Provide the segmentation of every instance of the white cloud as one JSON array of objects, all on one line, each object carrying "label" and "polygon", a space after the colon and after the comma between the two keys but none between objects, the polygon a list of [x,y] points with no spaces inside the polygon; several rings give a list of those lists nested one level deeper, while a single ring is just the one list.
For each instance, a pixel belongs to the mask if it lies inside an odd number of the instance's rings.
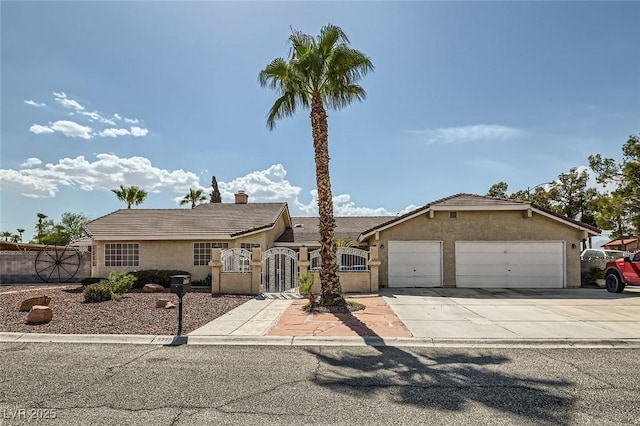
[{"label": "white cloud", "polygon": [[25,196],[39,198],[47,198],[54,197],[58,189],[56,182],[49,179],[42,179],[38,177],[26,175],[21,171],[0,169],[0,188],[3,190],[14,190],[20,192]]},{"label": "white cloud", "polygon": [[[143,122],[137,118],[133,118],[123,117],[115,112],[110,119],[99,111],[86,111],[84,107],[77,101],[68,97],[65,92],[52,92],[56,102],[66,108],[71,108],[73,111],[57,111],[68,116],[73,116],[76,121],[60,120],[56,121],[48,126],[36,124],[32,125],[29,130],[35,134],[59,132],[69,137],[77,137],[85,139],[91,139],[97,135],[104,137],[115,137],[131,135],[135,137],[143,137],[147,135],[149,131],[147,128],[140,126],[132,126],[128,129],[124,128],[118,128],[116,121],[123,121],[128,124],[138,124]],[[41,104],[31,100],[26,100],[25,103],[34,106],[44,106],[44,103]],[[104,124],[112,127],[102,128]],[[91,126],[84,125],[90,123]]]},{"label": "white cloud", "polygon": [[427,143],[438,143],[447,144],[457,142],[466,142],[483,141],[502,140],[511,139],[524,133],[518,129],[500,125],[493,125],[482,124],[466,126],[432,129],[414,131],[410,131],[410,133],[427,136]]},{"label": "white cloud", "polygon": [[121,128],[109,128],[100,132],[99,135],[102,137],[115,137],[128,135],[130,134],[129,130]]},{"label": "white cloud", "polygon": [[38,103],[32,100],[27,100],[23,103],[36,107],[43,107],[47,105],[44,103]]},{"label": "white cloud", "polygon": [[[136,185],[150,192],[171,191],[181,195],[172,199],[177,203],[190,188],[199,188],[209,192],[210,186],[204,187],[200,185],[198,176],[194,173],[180,169],[176,170],[161,169],[153,166],[148,158],[140,157],[120,158],[114,154],[96,154],[96,161],[89,161],[83,156],[61,159],[56,163],[48,163],[43,166],[38,158],[29,158],[21,166],[21,170],[0,170],[0,182],[3,190],[14,190],[30,197],[54,197],[61,187],[78,187],[85,191],[100,190],[108,191],[121,185]],[[293,215],[317,216],[317,190],[310,191],[312,199],[307,205],[298,200],[302,188],[293,185],[285,178],[287,173],[283,165],[275,164],[264,170],[256,171],[227,182],[217,181],[224,202],[233,202],[233,194],[240,190],[246,191],[250,196],[250,202],[288,202]],[[334,211],[337,216],[357,216],[390,215],[394,214],[381,207],[375,208],[357,206],[348,194],[341,194],[334,197]],[[417,207],[412,205],[395,214],[403,214]]]},{"label": "white cloud", "polygon": [[36,134],[48,133],[52,133],[55,131],[50,128],[49,127],[36,124],[33,124],[29,129],[29,131]]},{"label": "white cloud", "polygon": [[68,137],[77,137],[85,139],[91,139],[93,136],[93,129],[90,127],[82,125],[72,121],[64,120],[60,120],[55,122],[51,125],[51,129],[61,133]]},{"label": "white cloud", "polygon": [[287,172],[282,164],[276,164],[264,170],[252,172],[244,176],[235,179],[227,183],[218,181],[218,185],[223,199],[230,201],[234,199],[233,194],[239,190],[243,190],[251,196],[250,201],[261,202],[280,201],[293,200],[300,193],[301,188],[292,185],[285,177]]},{"label": "white cloud", "polygon": [[131,134],[135,137],[142,137],[147,135],[149,129],[137,127],[133,126],[132,128],[131,126]]},{"label": "white cloud", "polygon": [[122,158],[111,154],[97,154],[96,161],[90,162],[83,156],[61,159],[56,163],[48,163],[42,167],[22,169],[18,171],[14,170],[0,170],[0,181],[3,189],[11,189],[16,190],[28,196],[39,197],[54,197],[60,186],[77,186],[86,191],[97,190],[110,190],[122,184],[127,185],[136,185],[150,192],[158,192],[164,190],[171,190],[177,192],[186,192],[190,188],[199,187],[199,180],[196,174],[179,169],[171,171],[154,167],[148,159],[143,157]]},{"label": "white cloud", "polygon": [[55,101],[66,107],[69,107],[79,111],[86,109],[81,105],[75,100],[67,98],[67,97],[66,93],[62,92],[53,92],[54,98],[55,96]]},{"label": "white cloud", "polygon": [[[377,208],[359,207],[351,200],[351,196],[348,194],[340,194],[333,197],[334,216],[383,216],[392,215],[392,213],[381,207]],[[296,207],[306,216],[318,216],[318,194],[316,189],[310,191],[312,199],[308,204],[304,204],[297,199],[294,202]],[[415,210],[415,206],[409,206],[413,208],[406,211]]]},{"label": "white cloud", "polygon": [[43,162],[39,159],[34,157],[30,157],[32,158],[28,158],[24,163],[23,162],[20,166],[24,168],[29,168],[35,165],[43,164],[41,163]]},{"label": "white cloud", "polygon": [[96,121],[112,125],[116,125],[114,121],[101,115],[99,112],[95,111],[91,112],[83,111],[78,113],[82,115],[89,117],[89,121]]}]

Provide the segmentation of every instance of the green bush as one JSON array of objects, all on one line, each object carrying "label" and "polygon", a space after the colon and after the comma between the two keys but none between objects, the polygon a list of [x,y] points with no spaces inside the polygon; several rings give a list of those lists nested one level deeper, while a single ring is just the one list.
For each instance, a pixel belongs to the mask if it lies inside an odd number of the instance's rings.
[{"label": "green bush", "polygon": [[93,303],[111,300],[112,296],[112,290],[110,285],[108,281],[104,280],[97,283],[91,284],[84,289],[83,294],[85,302],[89,303]]},{"label": "green bush", "polygon": [[96,277],[87,277],[80,280],[80,284],[85,287],[89,285],[97,283],[103,280],[104,280],[104,278]]},{"label": "green bush", "polygon": [[143,270],[131,272],[129,273],[137,278],[133,287],[136,288],[142,288],[144,285],[152,283],[161,285],[166,288],[170,288],[171,281],[170,277],[173,275],[190,275],[190,273],[182,270]]},{"label": "green bush", "polygon": [[133,275],[126,273],[111,272],[109,278],[105,280],[101,280],[97,283],[91,284],[84,289],[83,294],[85,302],[93,303],[111,300],[118,301],[122,300],[122,295],[129,290],[136,279]]},{"label": "green bush", "polygon": [[302,274],[298,276],[298,285],[300,294],[305,295],[309,295],[309,294],[314,283],[315,277],[315,273],[305,273],[307,274]]},{"label": "green bush", "polygon": [[210,273],[204,280],[200,280],[192,281],[191,284],[193,286],[211,286],[212,282],[212,277]]},{"label": "green bush", "polygon": [[123,272],[111,272],[109,276],[108,282],[111,287],[112,293],[119,295],[122,295],[130,289],[137,278],[129,273]]}]

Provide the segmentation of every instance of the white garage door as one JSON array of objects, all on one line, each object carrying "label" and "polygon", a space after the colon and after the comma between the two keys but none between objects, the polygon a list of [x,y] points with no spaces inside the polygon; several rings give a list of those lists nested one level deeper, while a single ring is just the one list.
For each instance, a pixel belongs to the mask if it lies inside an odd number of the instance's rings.
[{"label": "white garage door", "polygon": [[442,284],[442,242],[438,241],[388,241],[389,287],[440,287]]},{"label": "white garage door", "polygon": [[484,288],[563,288],[565,284],[565,242],[467,242],[457,241],[455,245],[456,267],[456,287]]}]

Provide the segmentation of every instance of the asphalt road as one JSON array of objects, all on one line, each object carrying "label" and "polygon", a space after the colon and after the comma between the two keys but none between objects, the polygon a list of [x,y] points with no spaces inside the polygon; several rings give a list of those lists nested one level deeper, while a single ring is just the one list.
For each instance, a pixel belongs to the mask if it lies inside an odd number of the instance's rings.
[{"label": "asphalt road", "polygon": [[640,349],[505,349],[354,347],[206,346],[177,346],[74,344],[0,343],[0,424],[103,425],[145,425],[384,424],[405,425],[420,424],[532,424],[640,424]]}]

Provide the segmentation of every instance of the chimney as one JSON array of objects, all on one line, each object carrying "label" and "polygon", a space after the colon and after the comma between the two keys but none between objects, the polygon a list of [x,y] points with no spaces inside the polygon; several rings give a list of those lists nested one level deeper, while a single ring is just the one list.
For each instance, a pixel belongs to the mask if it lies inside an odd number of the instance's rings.
[{"label": "chimney", "polygon": [[235,200],[235,204],[247,204],[248,202],[248,195],[243,191],[241,190],[234,194]]}]

